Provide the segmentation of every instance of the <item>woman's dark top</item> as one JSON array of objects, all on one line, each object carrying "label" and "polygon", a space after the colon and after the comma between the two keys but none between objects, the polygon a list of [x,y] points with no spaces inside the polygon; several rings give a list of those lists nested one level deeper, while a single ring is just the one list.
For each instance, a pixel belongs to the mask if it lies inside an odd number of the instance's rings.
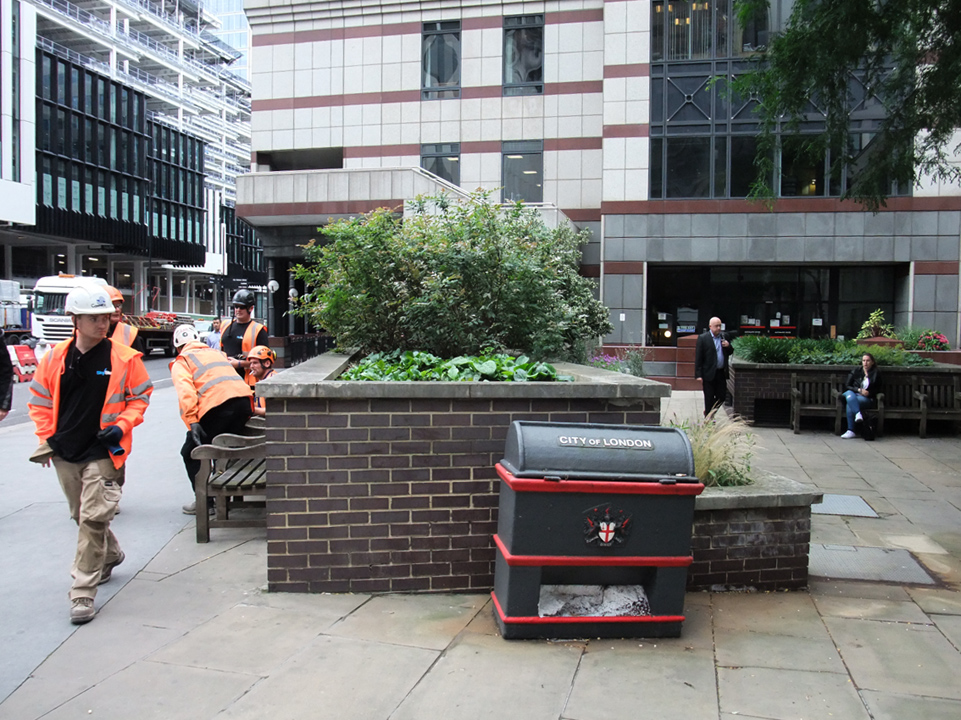
[{"label": "woman's dark top", "polygon": [[[883,392],[883,386],[881,376],[876,365],[867,372],[869,383],[867,390],[869,399],[874,402],[878,393]],[[850,372],[846,384],[846,389],[856,391],[862,389],[862,384],[865,374],[862,366],[858,366]]]}]

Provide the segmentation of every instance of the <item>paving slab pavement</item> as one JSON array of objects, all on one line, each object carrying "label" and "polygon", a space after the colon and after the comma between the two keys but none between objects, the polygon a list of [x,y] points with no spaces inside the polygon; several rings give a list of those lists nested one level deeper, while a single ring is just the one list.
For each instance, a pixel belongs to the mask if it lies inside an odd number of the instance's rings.
[{"label": "paving slab pavement", "polygon": [[[427,717],[592,720],[626,713],[639,717],[733,720],[737,718],[957,719],[961,711],[961,441],[946,435],[924,439],[892,434],[873,443],[841,440],[825,430],[752,429],[758,443],[755,466],[835,494],[862,496],[880,517],[813,516],[813,543],[907,550],[937,581],[933,587],[812,577],[808,593],[688,593],[681,638],[565,641],[505,641],[498,635],[488,595],[295,595],[266,593],[266,543],[261,529],[214,530],[209,545],[195,544],[193,523],[179,512],[187,490],[177,451],[182,437],[171,388],[160,388],[135,443],[131,479],[116,530],[129,558],[98,596],[99,617],[77,628],[68,623],[66,593],[75,533],[54,479],[19,458],[33,444],[27,428],[0,426],[0,454],[16,462],[17,473],[0,473],[0,532],[9,546],[0,568],[9,579],[0,592],[6,615],[0,634],[0,719],[63,718],[360,718],[402,720]],[[700,393],[676,392],[665,405],[664,416],[692,417],[699,411]]]}]

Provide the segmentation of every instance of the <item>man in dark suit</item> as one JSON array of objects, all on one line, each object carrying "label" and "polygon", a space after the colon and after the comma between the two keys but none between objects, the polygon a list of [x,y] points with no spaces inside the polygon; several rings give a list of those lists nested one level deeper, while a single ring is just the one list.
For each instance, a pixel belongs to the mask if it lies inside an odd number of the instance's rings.
[{"label": "man in dark suit", "polygon": [[721,331],[722,324],[720,318],[712,317],[709,323],[709,330],[698,337],[695,352],[695,378],[701,380],[704,398],[705,416],[716,406],[723,405],[726,397],[726,382],[728,374],[728,360],[734,349]]}]

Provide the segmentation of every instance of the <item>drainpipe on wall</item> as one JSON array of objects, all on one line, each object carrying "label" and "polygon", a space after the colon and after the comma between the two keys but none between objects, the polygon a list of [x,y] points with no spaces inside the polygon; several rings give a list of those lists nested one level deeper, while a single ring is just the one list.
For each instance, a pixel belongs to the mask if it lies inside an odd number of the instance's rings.
[{"label": "drainpipe on wall", "polygon": [[909,276],[908,299],[908,325],[913,327],[914,323],[914,307],[915,285],[916,276],[915,273],[915,261],[909,261]]},{"label": "drainpipe on wall", "polygon": [[[642,289],[641,306],[640,310],[641,314],[641,338],[639,344],[643,347],[647,347],[647,333],[646,329],[647,323],[647,309],[648,287],[648,262],[644,261],[642,265]],[[675,331],[675,345],[677,339]]]},{"label": "drainpipe on wall", "polygon": [[[599,292],[599,297],[601,301],[606,307],[604,291],[605,279],[605,271],[604,273],[605,261],[606,233],[606,215],[602,214],[600,230],[601,235],[600,239],[599,276],[598,284]],[[603,342],[605,338],[601,337],[598,342]]]},{"label": "drainpipe on wall", "polygon": [[[959,273],[958,291],[956,319],[956,332],[954,340],[955,348],[961,347],[961,273]],[[959,257],[961,257],[961,229],[959,229]]]}]

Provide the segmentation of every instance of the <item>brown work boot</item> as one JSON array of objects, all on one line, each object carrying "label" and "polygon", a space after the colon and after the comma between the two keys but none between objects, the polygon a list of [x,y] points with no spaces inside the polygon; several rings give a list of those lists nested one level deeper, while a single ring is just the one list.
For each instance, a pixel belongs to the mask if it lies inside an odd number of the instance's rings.
[{"label": "brown work boot", "polygon": [[70,612],[70,619],[71,623],[77,625],[86,623],[92,620],[96,614],[93,598],[81,597],[73,599]]},{"label": "brown work boot", "polygon": [[101,577],[98,584],[103,584],[107,582],[111,579],[113,569],[123,563],[125,559],[125,554],[121,551],[119,558],[111,563],[105,563],[101,575]]}]

